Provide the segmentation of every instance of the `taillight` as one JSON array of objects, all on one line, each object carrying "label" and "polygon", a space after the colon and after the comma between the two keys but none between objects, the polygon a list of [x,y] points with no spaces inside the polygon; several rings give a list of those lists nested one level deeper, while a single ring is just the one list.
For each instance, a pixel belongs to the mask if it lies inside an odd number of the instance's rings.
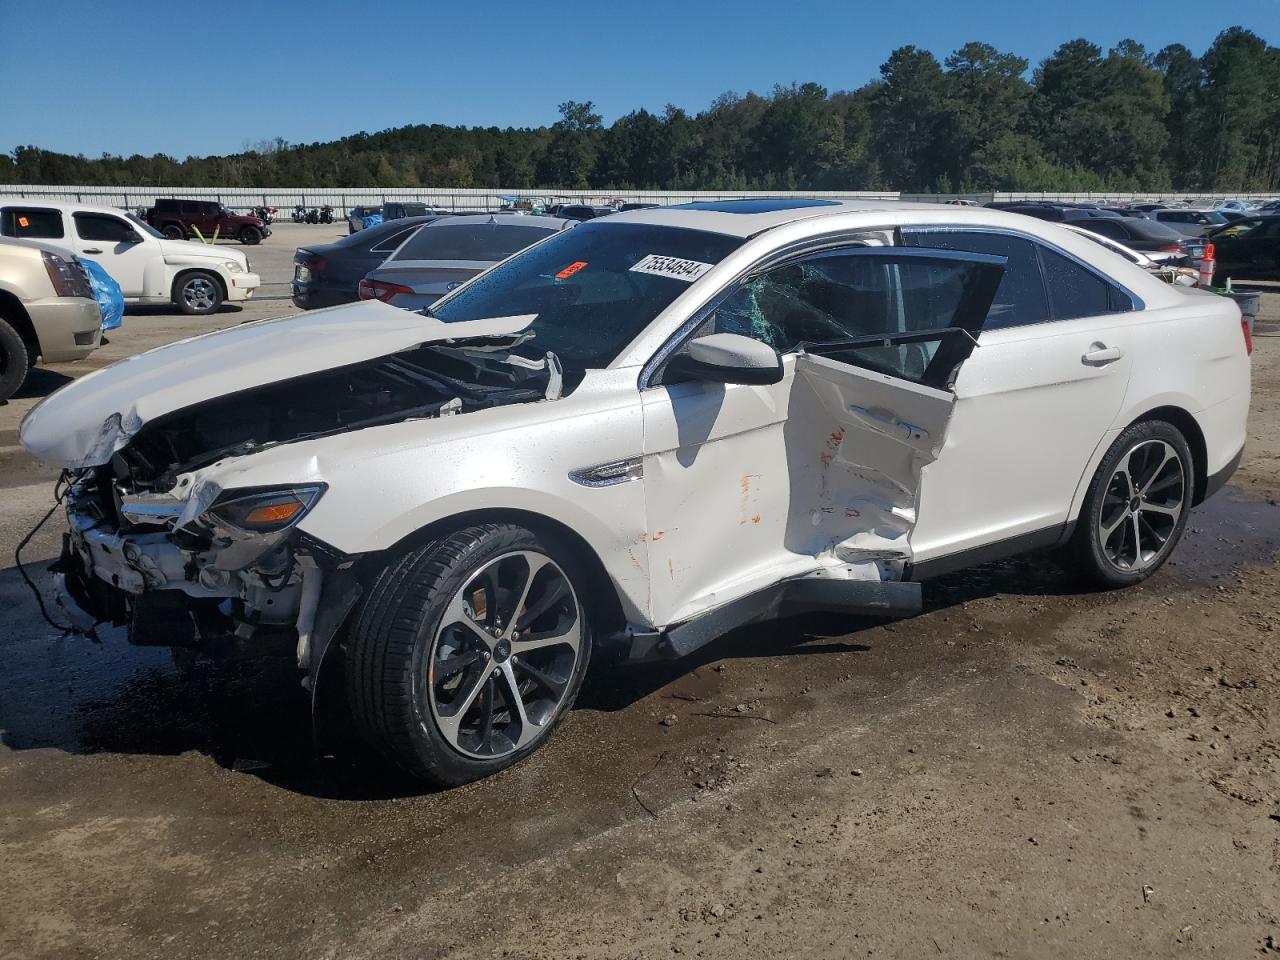
[{"label": "taillight", "polygon": [[313,255],[307,255],[301,258],[301,262],[314,274],[322,273],[327,267],[327,261],[323,256]]},{"label": "taillight", "polygon": [[358,288],[359,299],[364,300],[376,299],[382,302],[388,302],[398,294],[414,294],[413,289],[403,285],[365,278],[360,281]]},{"label": "taillight", "polygon": [[1183,252],[1182,246],[1178,243],[1175,242],[1164,245],[1158,249],[1162,252],[1179,253]]},{"label": "taillight", "polygon": [[1241,317],[1241,327],[1247,355],[1251,356],[1253,348],[1253,343],[1248,317]]},{"label": "taillight", "polygon": [[71,297],[93,299],[93,294],[84,273],[78,266],[49,251],[42,251],[45,267],[56,295],[60,297]]}]

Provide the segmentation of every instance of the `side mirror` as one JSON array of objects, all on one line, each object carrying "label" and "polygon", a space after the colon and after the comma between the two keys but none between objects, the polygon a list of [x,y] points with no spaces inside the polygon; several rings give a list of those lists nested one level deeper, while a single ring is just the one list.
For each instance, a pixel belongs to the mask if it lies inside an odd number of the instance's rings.
[{"label": "side mirror", "polygon": [[783,376],[783,364],[778,351],[770,345],[743,335],[731,333],[710,334],[693,340],[683,350],[669,361],[664,379],[668,383],[691,381],[752,385],[766,385],[780,382]]}]

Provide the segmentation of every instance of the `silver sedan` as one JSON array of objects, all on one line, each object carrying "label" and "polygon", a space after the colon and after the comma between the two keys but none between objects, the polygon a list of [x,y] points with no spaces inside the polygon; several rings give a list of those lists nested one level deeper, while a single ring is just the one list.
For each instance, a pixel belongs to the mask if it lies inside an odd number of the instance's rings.
[{"label": "silver sedan", "polygon": [[575,221],[560,218],[511,214],[448,217],[429,223],[408,238],[377,268],[366,275],[359,285],[359,297],[363,300],[376,299],[405,309],[420,309],[428,306],[464,282],[517,252],[545,238],[575,225]]}]

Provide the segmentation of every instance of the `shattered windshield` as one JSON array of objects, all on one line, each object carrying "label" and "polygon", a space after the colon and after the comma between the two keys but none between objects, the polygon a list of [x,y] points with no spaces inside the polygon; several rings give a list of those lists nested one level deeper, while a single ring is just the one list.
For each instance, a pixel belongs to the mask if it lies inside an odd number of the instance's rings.
[{"label": "shattered windshield", "polygon": [[568,371],[606,367],[649,323],[693,282],[742,243],[742,238],[676,227],[610,222],[589,222],[533,247],[494,268],[463,289],[432,306],[431,315],[446,322],[537,314],[528,331],[535,335],[515,350],[531,359],[552,351]]}]

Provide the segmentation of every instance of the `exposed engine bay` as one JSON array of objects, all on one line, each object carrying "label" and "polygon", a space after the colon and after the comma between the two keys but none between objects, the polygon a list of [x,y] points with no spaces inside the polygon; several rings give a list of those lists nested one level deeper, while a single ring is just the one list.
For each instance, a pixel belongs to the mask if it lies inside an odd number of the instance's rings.
[{"label": "exposed engine bay", "polygon": [[559,366],[553,355],[536,362],[502,351],[424,346],[417,349],[229,395],[168,415],[146,425],[111,461],[111,479],[124,492],[169,490],[179,475],[228,457],[246,455],[276,444],[401,421],[469,412],[493,406],[555,398],[561,390]]},{"label": "exposed engine bay", "polygon": [[360,593],[352,568],[356,561],[297,531],[294,526],[324,492],[324,484],[232,491],[192,481],[202,468],[287,443],[410,420],[451,416],[503,405],[559,398],[562,390],[561,368],[553,353],[535,361],[510,351],[524,339],[507,337],[462,345],[430,345],[223,396],[150,421],[104,464],[69,473],[65,499],[70,528],[56,570],[74,624],[85,631],[102,622],[129,626],[131,643],[214,648],[250,644],[259,650],[273,643],[295,647],[299,666],[308,670],[324,586],[334,629]]}]

